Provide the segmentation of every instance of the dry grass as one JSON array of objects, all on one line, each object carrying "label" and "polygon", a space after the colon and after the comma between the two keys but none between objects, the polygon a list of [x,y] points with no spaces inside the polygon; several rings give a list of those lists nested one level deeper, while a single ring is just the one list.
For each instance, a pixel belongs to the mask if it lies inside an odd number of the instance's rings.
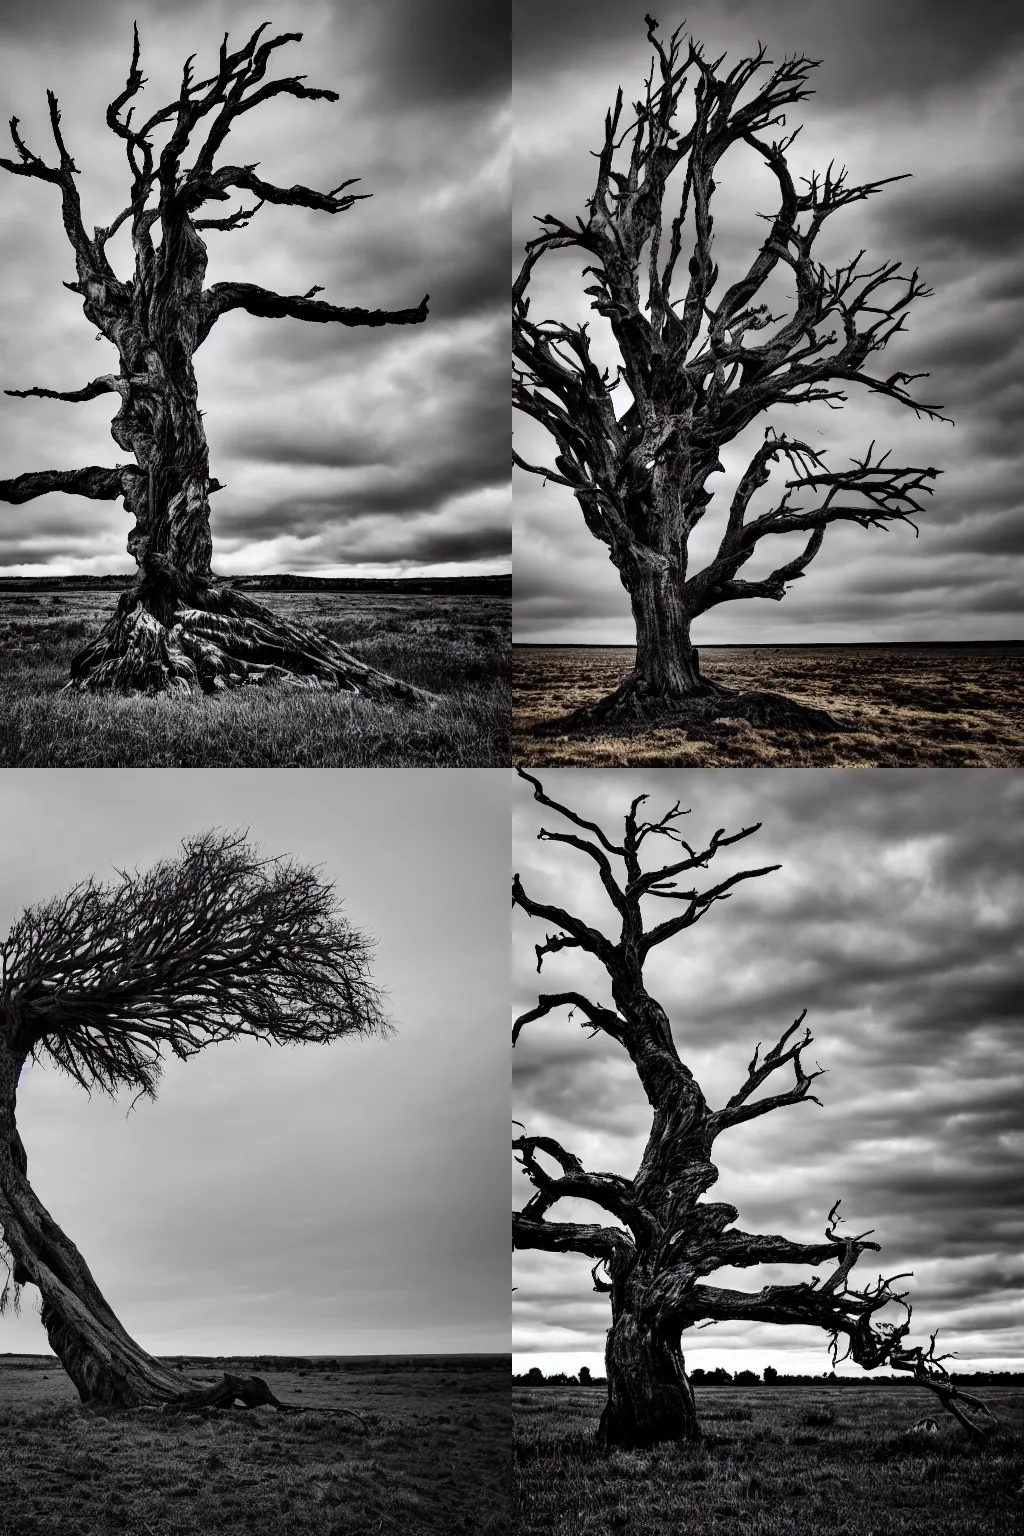
[{"label": "dry grass", "polygon": [[118,593],[74,588],[37,596],[0,593],[0,765],[39,767],[155,767],[286,766],[465,767],[506,765],[509,760],[508,729],[509,601],[491,596],[289,592],[257,594],[261,602],[292,619],[313,624],[364,661],[440,695],[440,704],[422,707],[377,702],[343,694],[316,694],[283,689],[243,689],[209,698],[86,696],[61,692],[72,658],[109,615]]},{"label": "dry grass", "polygon": [[946,1415],[935,1436],[909,1428],[918,1418],[934,1413],[929,1396],[912,1387],[858,1386],[845,1388],[787,1386],[697,1389],[707,1438],[699,1448],[667,1446],[644,1452],[599,1453],[593,1439],[605,1390],[579,1387],[516,1389],[513,1403],[517,1531],[523,1536],[1018,1536],[1024,1528],[1021,1494],[1024,1460],[1021,1389],[985,1390],[1004,1422],[989,1444],[976,1448]]},{"label": "dry grass", "polygon": [[[323,1368],[308,1371],[260,1369],[282,1401],[308,1402],[308,1412],[283,1415],[271,1409],[214,1411],[169,1417],[148,1409],[115,1416],[84,1410],[59,1365],[19,1370],[0,1359],[0,1428],[5,1452],[0,1462],[0,1536],[205,1536],[213,1531],[229,1536],[375,1536],[509,1536],[509,1365],[487,1369],[454,1360],[433,1362],[435,1368],[376,1371]],[[351,1418],[318,1411],[320,1406],[348,1406],[365,1418],[368,1434]]]},{"label": "dry grass", "polygon": [[625,648],[516,648],[513,759],[524,766],[837,767],[1024,767],[1024,711],[1021,688],[1021,648],[951,648],[875,649],[757,647],[701,650],[702,666],[709,676],[730,687],[775,692],[830,712],[845,728],[838,734],[815,736],[756,728],[743,721],[722,719],[702,729],[662,728],[574,737],[538,737],[531,728],[610,693],[630,668],[633,652]]}]

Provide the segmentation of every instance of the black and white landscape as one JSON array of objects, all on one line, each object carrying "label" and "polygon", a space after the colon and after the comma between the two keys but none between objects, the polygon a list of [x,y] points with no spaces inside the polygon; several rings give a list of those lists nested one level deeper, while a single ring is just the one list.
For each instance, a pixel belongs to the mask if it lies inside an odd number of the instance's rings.
[{"label": "black and white landscape", "polygon": [[[529,766],[1020,766],[1022,747],[1011,682],[1020,643],[1020,229],[1014,194],[1023,164],[1018,100],[1024,32],[1010,5],[822,6],[807,0],[648,10],[639,3],[584,5],[522,0],[515,12],[514,476],[518,727],[513,760]],[[945,670],[954,646],[963,682]]]},{"label": "black and white landscape", "polygon": [[[795,1103],[723,1132],[714,1149],[720,1177],[708,1199],[736,1205],[741,1228],[819,1242],[836,1198],[853,1234],[871,1227],[882,1251],[860,1261],[865,1278],[907,1270],[915,1337],[938,1329],[941,1348],[957,1352],[957,1370],[1020,1370],[1020,1097],[1021,1075],[1020,985],[1024,787],[1017,773],[649,771],[547,771],[535,776],[547,793],[622,843],[623,818],[641,794],[640,819],[655,822],[677,802],[691,813],[670,824],[695,851],[760,822],[762,829],[675,880],[676,893],[715,887],[743,870],[779,869],[736,884],[689,928],[653,950],[645,968],[650,992],[665,1008],[680,1056],[717,1109],[742,1087],[757,1043],[763,1056],[800,1014],[815,1037],[802,1066],[825,1073],[808,1087],[823,1103]],[[594,1171],[636,1172],[651,1123],[651,1110],[626,1051],[566,1006],[524,1025],[515,1050],[514,1113],[530,1135],[553,1135]],[[602,1373],[609,1301],[591,1289],[591,1259],[532,1251],[516,1254],[516,1367]],[[591,856],[561,841],[536,840],[539,830],[597,840],[535,800],[525,781],[515,801],[515,864],[528,897],[561,907],[617,941],[620,922]],[[815,1330],[737,1322],[686,1333],[683,1345],[689,1367],[828,1371],[827,1337]],[[534,947],[563,932],[551,919],[532,920],[521,907],[514,915],[514,1014],[535,1009],[539,995],[576,991],[610,1008],[608,979],[596,958],[574,947],[545,954],[539,979]],[[641,851],[644,869],[686,859],[686,849],[662,836],[648,836]],[[688,912],[686,900],[645,897],[646,928]],[[795,1087],[790,1063],[752,1095],[756,1100]],[[608,1221],[592,1208],[571,1202],[550,1218]],[[810,1279],[812,1271],[764,1269],[764,1280]],[[763,1273],[756,1268],[731,1280],[754,1292]],[[516,1177],[517,1206],[529,1185]]]},{"label": "black and white landscape", "polygon": [[[27,1032],[39,1041],[17,1084],[17,1128],[5,1142],[0,1214],[12,1221],[0,1342],[0,1414],[30,1432],[37,1471],[6,1461],[3,1506],[15,1529],[108,1529],[68,1492],[68,1434],[87,1437],[98,1416],[130,1436],[121,1461],[111,1460],[107,1490],[157,1529],[175,1529],[165,1486],[145,1469],[155,1441],[186,1484],[193,1436],[220,1413],[233,1440],[222,1476],[193,1486],[182,1511],[209,1524],[213,1507],[235,1500],[253,1464],[280,1477],[260,1440],[264,1415],[277,1414],[295,1466],[285,1472],[296,1530],[329,1530],[341,1519],[324,1466],[355,1482],[344,1502],[363,1519],[394,1519],[415,1485],[427,1531],[452,1517],[501,1520],[508,1441],[506,1240],[499,1199],[506,1080],[500,1018],[508,968],[502,878],[507,859],[507,787],[500,773],[8,773],[3,776],[4,1061]],[[453,1486],[430,1482],[438,1435],[472,1436],[474,1471]],[[368,1460],[398,1448],[417,1421],[417,1450],[375,1495]],[[23,1145],[31,1189],[89,1267],[99,1299],[43,1216],[38,1241],[19,1148]],[[232,831],[270,862],[261,873],[248,854],[225,887],[224,836]],[[191,889],[185,888],[181,843],[212,833]],[[226,930],[263,881],[277,882],[278,896]],[[68,1371],[50,1354],[36,1306],[44,1288],[52,1339]],[[274,956],[288,911],[300,914],[290,940]],[[47,903],[78,887],[80,892],[48,922]],[[93,879],[113,892],[105,904],[80,889]],[[216,1518],[244,1521],[247,1494]],[[81,1449],[104,1461],[104,1429]],[[146,1039],[167,1038],[154,1073]],[[258,1380],[285,1409],[265,1406]],[[244,1025],[258,1038],[230,1038]]]},{"label": "black and white landscape", "polygon": [[[865,249],[871,266],[897,259],[935,290],[907,315],[907,333],[882,377],[898,368],[929,371],[920,398],[939,402],[956,425],[930,422],[854,389],[841,413],[814,406],[771,416],[780,428],[826,449],[833,468],[871,444],[892,449],[892,462],[932,465],[943,471],[916,541],[910,529],[881,533],[839,526],[781,606],[742,601],[719,607],[697,628],[697,644],[1002,639],[1018,634],[1021,584],[1012,572],[1022,544],[1018,417],[1021,228],[1018,210],[1022,144],[1017,98],[1024,32],[1017,8],[1010,3],[822,6],[807,0],[719,5],[698,0],[684,8],[653,8],[663,40],[681,24],[726,71],[762,45],[776,66],[797,53],[822,61],[808,82],[815,94],[790,110],[776,137],[803,126],[791,152],[796,175],[846,167],[852,184],[910,174],[832,219],[820,255],[831,266]],[[518,0],[514,54],[517,158],[514,227],[517,248],[540,232],[534,216],[553,214],[572,224],[593,191],[604,118],[621,84],[626,105],[640,98],[652,55],[641,3],[554,4]],[[536,642],[630,644],[629,604],[604,549],[588,532],[569,490],[516,473],[517,638]],[[723,161],[714,198],[715,252],[725,285],[763,242],[779,198],[770,171],[742,146]],[[534,312],[572,324],[589,320],[600,362],[613,360],[605,322],[592,312],[575,251],[539,263],[532,281]],[[716,493],[732,488],[763,433],[763,425],[727,451]],[[524,416],[518,416],[515,438],[525,459],[545,462],[550,440]],[[698,534],[698,553],[712,553],[715,529]],[[685,292],[687,244],[678,276]]]},{"label": "black and white landscape", "polygon": [[1021,1371],[1021,964],[1023,789],[1018,773],[674,772],[649,770],[523,773],[515,814],[514,1195],[517,1507],[524,1531],[875,1531],[1010,1536],[1019,1523]]},{"label": "black and white landscape", "polygon": [[[4,411],[0,415],[0,628],[22,658],[3,675],[4,715],[24,718],[0,750],[7,765],[223,766],[489,766],[506,762],[509,495],[501,258],[509,214],[507,43],[497,22],[447,6],[294,5],[278,24],[241,3],[132,9],[117,1],[83,8],[52,4],[0,18],[0,91],[11,112],[9,152],[0,152],[3,192]],[[194,698],[199,755],[179,728],[165,754],[148,752],[138,699],[164,693]],[[203,706],[201,697],[265,691],[271,759],[228,742],[238,703]],[[106,600],[82,631],[67,603],[50,609],[28,643],[18,622],[56,578],[71,604],[98,578]],[[337,599],[312,614],[242,589],[256,577],[272,593],[312,580]],[[52,694],[62,685],[115,701],[62,722]],[[332,703],[305,702],[292,720],[281,695],[326,692]],[[378,740],[362,754],[350,745],[365,726]],[[347,597],[368,590],[371,612]]]}]

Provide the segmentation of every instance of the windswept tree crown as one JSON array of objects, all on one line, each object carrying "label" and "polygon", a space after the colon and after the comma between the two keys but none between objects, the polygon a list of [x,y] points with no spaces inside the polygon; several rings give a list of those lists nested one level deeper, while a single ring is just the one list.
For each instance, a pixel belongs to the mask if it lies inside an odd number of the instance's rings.
[{"label": "windswept tree crown", "polygon": [[216,1042],[248,1035],[274,1043],[321,1042],[388,1029],[381,996],[369,977],[370,942],[343,919],[332,887],[317,870],[290,860],[262,857],[243,835],[212,832],[184,841],[180,857],[161,861],[144,873],[123,871],[111,884],[88,879],[64,896],[26,910],[0,948],[0,1269],[8,1272],[0,1291],[0,1311],[17,1304],[21,1286],[36,1285],[50,1346],[86,1402],[116,1408],[163,1404],[182,1406],[281,1405],[262,1378],[227,1375],[215,1386],[199,1386],[171,1364],[152,1357],[128,1334],[100,1290],[79,1250],[42,1206],[28,1180],[28,1157],[15,1121],[20,1073],[28,1056],[50,1061],[84,1087],[113,1094],[123,1086],[154,1097],[163,1054],[171,1052],[183,1061]]},{"label": "windswept tree crown", "polygon": [[114,883],[83,882],[65,895],[26,910],[0,948],[0,1017],[11,1052],[50,1061],[82,1086],[111,1092],[126,1086],[153,1097],[165,1051],[185,1060],[211,1044],[246,1035],[276,1043],[325,1042],[352,1034],[380,1033],[388,1028],[382,996],[370,978],[371,941],[352,927],[339,911],[333,887],[316,870],[283,858],[264,858],[242,835],[211,832],[184,842],[181,857],[161,861],[144,872],[122,872]]}]

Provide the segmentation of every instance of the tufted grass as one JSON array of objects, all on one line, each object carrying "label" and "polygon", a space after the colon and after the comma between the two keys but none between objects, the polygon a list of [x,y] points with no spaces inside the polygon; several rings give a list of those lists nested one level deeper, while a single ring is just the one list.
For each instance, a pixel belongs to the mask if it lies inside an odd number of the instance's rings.
[{"label": "tufted grass", "polygon": [[[282,1536],[509,1536],[509,1377],[507,1360],[475,1367],[455,1358],[416,1368],[412,1361],[387,1370],[275,1367],[264,1360],[257,1367],[283,1402],[308,1403],[308,1412],[283,1415],[272,1409],[211,1411],[170,1417],[148,1409],[115,1416],[84,1410],[56,1361],[19,1369],[0,1357],[0,1536]],[[336,1405],[351,1407],[367,1422],[368,1434],[351,1418],[317,1410]]]},{"label": "tufted grass", "polygon": [[[601,1453],[593,1439],[605,1392],[601,1387],[517,1387],[513,1399],[517,1536],[926,1536],[1018,1536],[1024,1528],[1023,1390],[1000,1387],[982,1392],[1003,1420],[987,1445],[976,1447],[948,1416],[936,1412],[933,1398],[911,1385],[786,1386],[696,1389],[706,1437],[697,1447],[663,1446],[649,1451]],[[926,1415],[939,1421],[936,1435],[916,1431],[910,1426]]]},{"label": "tufted grass", "polygon": [[379,702],[345,694],[247,688],[209,698],[168,696],[127,698],[63,693],[71,658],[104,621],[118,594],[66,588],[58,594],[15,598],[0,592],[0,765],[28,767],[162,767],[281,766],[470,767],[507,765],[509,758],[509,603],[493,596],[431,596],[361,593],[259,593],[259,600],[294,620],[315,625],[362,660],[438,694],[439,702],[431,707]]}]

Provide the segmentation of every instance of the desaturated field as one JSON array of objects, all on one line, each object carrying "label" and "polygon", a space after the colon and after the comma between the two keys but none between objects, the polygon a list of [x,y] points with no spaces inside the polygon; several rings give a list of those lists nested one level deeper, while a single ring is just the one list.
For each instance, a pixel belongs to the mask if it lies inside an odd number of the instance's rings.
[{"label": "desaturated field", "polygon": [[[1021,1388],[978,1389],[1003,1421],[986,1446],[977,1448],[949,1416],[937,1411],[931,1395],[914,1386],[787,1386],[696,1389],[706,1437],[701,1447],[660,1447],[646,1452],[599,1452],[593,1441],[605,1391],[597,1387],[519,1387],[512,1396],[515,1428],[515,1529],[518,1536],[1019,1536],[1024,1529],[1024,1443]],[[928,1415],[939,1423],[935,1435],[909,1428]]]},{"label": "desaturated field", "polygon": [[124,698],[63,693],[71,659],[109,616],[119,594],[111,590],[64,588],[56,593],[0,593],[0,766],[62,767],[171,766],[295,766],[466,767],[508,764],[510,600],[493,595],[429,595],[382,592],[261,591],[252,595],[280,614],[316,626],[362,660],[440,695],[440,704],[424,707],[377,702],[343,694],[251,687],[213,696]]},{"label": "desaturated field", "polygon": [[[510,1396],[508,1359],[456,1357],[385,1366],[322,1361],[310,1366],[259,1361],[255,1367],[283,1402],[304,1404],[305,1412],[282,1414],[271,1408],[202,1411],[185,1415],[143,1409],[116,1415],[84,1409],[57,1361],[0,1358],[0,1536],[207,1536],[434,1536],[509,1536]],[[351,1407],[366,1421],[366,1432],[354,1419],[322,1409]],[[255,1362],[223,1362],[220,1369],[251,1370]]]},{"label": "desaturated field", "polygon": [[531,728],[610,693],[630,668],[633,652],[627,648],[517,647],[514,651],[514,761],[524,766],[837,767],[1015,767],[1024,765],[1024,647],[973,648],[952,646],[940,648],[828,648],[794,647],[702,648],[702,671],[728,687],[780,693],[833,714],[842,727],[839,733],[819,736],[756,728],[740,720],[720,719],[699,730],[662,728],[574,737],[536,736]]}]

